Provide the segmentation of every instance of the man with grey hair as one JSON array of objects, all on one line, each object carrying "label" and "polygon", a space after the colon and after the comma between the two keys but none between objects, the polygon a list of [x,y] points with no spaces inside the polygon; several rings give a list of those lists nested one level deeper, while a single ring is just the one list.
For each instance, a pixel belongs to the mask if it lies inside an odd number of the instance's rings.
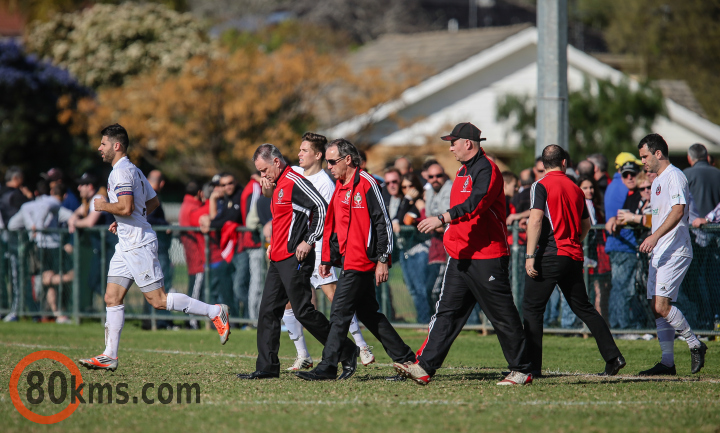
[{"label": "man with grey hair", "polygon": [[[720,312],[709,299],[715,299],[718,294],[717,285],[711,279],[711,271],[720,259],[715,240],[717,235],[713,233],[698,228],[706,221],[706,217],[720,202],[720,170],[708,164],[708,153],[706,148],[703,144],[695,143],[688,148],[687,159],[691,167],[683,170],[688,182],[688,186],[697,212],[697,216],[691,211],[691,224],[696,228],[690,230],[693,246],[694,259],[691,263],[688,274],[683,283],[683,290],[687,296],[688,300],[698,307],[682,305],[689,311],[688,316],[695,320],[694,326],[699,327],[712,326],[714,314]],[[697,318],[691,316],[697,311]]]},{"label": "man with grey hair", "polygon": [[[342,269],[332,304],[331,327],[321,362],[314,370],[296,372],[297,377],[310,381],[335,380],[338,370],[337,364],[342,361],[342,342],[348,332],[354,314],[380,342],[388,355],[396,363],[415,363],[415,354],[397,333],[385,316],[381,313],[375,295],[375,286],[387,281],[390,255],[393,247],[391,222],[384,205],[379,185],[372,176],[360,168],[361,159],[355,145],[344,139],[337,139],[327,145],[325,156],[332,175],[338,181],[328,209],[328,215],[324,228],[321,265],[318,270],[320,277],[327,278],[333,265],[341,265]],[[344,365],[339,379],[348,379],[355,372]]]},{"label": "man with grey hair", "polygon": [[[273,144],[263,144],[254,152],[253,161],[260,174],[263,191],[273,191],[271,203],[273,219],[271,243],[268,249],[269,264],[259,313],[257,339],[258,355],[255,373],[236,375],[242,379],[266,379],[279,377],[280,365],[278,354],[280,343],[281,322],[288,300],[292,305],[295,318],[323,345],[328,340],[330,324],[323,314],[315,309],[311,301],[313,289],[310,280],[314,270],[315,258],[314,244],[322,237],[327,205],[312,183],[289,167],[280,151]],[[353,342],[346,337],[339,341],[344,370],[349,372],[348,379],[357,367],[358,350]]]}]

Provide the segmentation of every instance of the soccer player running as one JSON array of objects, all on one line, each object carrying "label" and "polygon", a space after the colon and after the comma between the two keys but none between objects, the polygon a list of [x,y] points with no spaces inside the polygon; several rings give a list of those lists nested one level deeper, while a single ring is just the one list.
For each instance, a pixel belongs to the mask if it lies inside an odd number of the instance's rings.
[{"label": "soccer player running", "polygon": [[565,173],[568,157],[564,149],[554,144],[546,147],[542,153],[542,161],[546,170],[543,178],[535,182],[531,188],[531,207],[527,231],[527,247],[526,262],[525,295],[523,301],[523,314],[528,356],[531,362],[534,377],[540,376],[542,368],[543,317],[547,303],[557,284],[572,310],[590,329],[606,364],[603,376],[613,376],[626,365],[605,321],[589,301],[583,275],[583,251],[582,242],[591,227],[590,215],[585,203],[584,193]]},{"label": "soccer player running", "polygon": [[691,373],[698,373],[704,365],[707,346],[698,340],[681,311],[671,303],[677,300],[681,283],[688,270],[693,254],[689,233],[689,208],[688,201],[690,196],[688,182],[683,172],[669,162],[668,155],[668,145],[660,134],[648,134],[638,144],[640,158],[648,172],[657,174],[657,178],[652,182],[650,203],[652,218],[652,234],[645,239],[639,248],[640,252],[651,254],[647,291],[656,320],[658,339],[662,352],[661,361],[648,370],[638,372],[642,376],[665,375],[677,375],[674,359],[674,337],[677,330],[685,339],[691,351]]},{"label": "soccer player running", "polygon": [[[311,301],[312,291],[310,280],[315,268],[315,252],[314,245],[323,235],[327,204],[312,184],[301,175],[292,170],[277,147],[271,144],[263,144],[254,152],[253,161],[261,176],[261,185],[264,191],[273,190],[271,205],[273,226],[269,256],[270,261],[259,311],[257,337],[258,356],[254,373],[236,375],[242,379],[267,379],[279,377],[280,365],[278,354],[280,343],[281,320],[288,302],[292,305],[294,314],[298,321],[322,344],[329,343],[330,324],[325,316],[315,309]],[[344,367],[354,373],[357,366],[357,347],[346,337],[335,342]]]},{"label": "soccer player running", "polygon": [[[345,139],[337,139],[328,144],[325,155],[332,174],[337,180],[335,192],[330,203],[323,236],[322,263],[319,269],[320,278],[328,278],[333,265],[342,265],[342,271],[332,303],[331,328],[324,350],[322,362],[312,371],[300,371],[295,374],[306,381],[335,380],[338,369],[337,364],[341,359],[341,343],[347,334],[351,321],[355,315],[380,342],[391,359],[396,362],[415,362],[415,355],[401,338],[385,316],[380,312],[375,293],[375,285],[387,281],[390,255],[392,251],[392,229],[378,184],[372,176],[360,168],[361,158],[355,146]],[[344,365],[340,379],[347,379],[355,372]]]},{"label": "soccer player running", "polygon": [[127,131],[119,123],[104,128],[101,132],[102,139],[98,150],[104,162],[110,163],[113,168],[108,179],[108,192],[109,202],[101,198],[94,199],[94,211],[112,213],[117,220],[110,225],[109,231],[118,234],[118,244],[109,265],[105,297],[106,307],[105,339],[106,347],[102,354],[88,359],[79,359],[80,365],[90,369],[116,370],[118,366],[118,346],[124,322],[124,298],[133,281],[137,284],[147,301],[155,308],[161,310],[183,311],[188,314],[204,315],[212,319],[220,336],[221,344],[226,344],[230,332],[226,305],[209,305],[180,293],[165,294],[163,275],[158,258],[158,239],[147,220],[147,216],[160,205],[156,194],[141,171],[128,159],[127,152],[129,141]]},{"label": "soccer player running", "polygon": [[470,123],[457,124],[450,135],[440,137],[445,141],[450,141],[450,150],[462,164],[452,185],[449,211],[421,221],[417,230],[427,234],[449,223],[443,239],[449,258],[435,315],[431,319],[427,338],[417,353],[417,362],[395,363],[394,367],[398,373],[422,385],[427,384],[445,359],[453,342],[462,329],[477,301],[493,325],[511,373],[497,385],[531,384],[530,364],[525,358],[525,337],[519,315],[514,303],[509,280],[509,255],[505,210],[504,182],[500,170],[485,154],[480,145],[482,132]]},{"label": "soccer player running", "polygon": [[[292,169],[302,175],[311,182],[326,202],[329,203],[335,190],[335,183],[322,168],[327,137],[307,131],[303,136],[298,155],[299,161],[299,167],[293,165]],[[295,345],[297,352],[297,356],[292,366],[286,370],[290,371],[296,371],[313,367],[313,361],[308,352],[304,337],[302,326],[295,317],[289,302],[283,316],[283,320],[287,327],[289,336]],[[332,302],[336,289],[337,278],[334,268],[330,268],[330,275],[326,278],[320,277],[318,270],[322,255],[322,242],[317,242],[315,246],[315,263],[310,281],[311,285],[316,289],[321,289],[328,299]],[[353,316],[348,329],[360,351],[360,361],[366,366],[375,362],[375,358],[363,337],[356,316]]]}]

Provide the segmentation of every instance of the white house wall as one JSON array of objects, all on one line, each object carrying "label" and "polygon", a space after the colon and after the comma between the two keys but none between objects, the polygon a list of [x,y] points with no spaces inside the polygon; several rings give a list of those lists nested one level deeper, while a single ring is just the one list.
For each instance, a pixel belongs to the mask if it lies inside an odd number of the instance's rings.
[{"label": "white house wall", "polygon": [[[387,146],[418,145],[426,144],[428,137],[435,143],[439,143],[438,135],[449,131],[458,122],[469,121],[480,127],[486,140],[484,148],[509,150],[518,149],[519,136],[510,129],[509,123],[496,121],[497,98],[510,93],[535,97],[537,82],[537,29],[530,28],[428,79],[419,85],[405,91],[399,99],[380,106],[374,111],[342,123],[326,132],[331,136],[345,136],[357,133],[363,124],[372,123],[365,135],[372,142]],[[671,152],[677,154],[684,153],[692,143],[699,142],[706,144],[711,152],[720,154],[720,127],[666,98],[670,120],[664,117],[657,120],[653,129],[667,139]],[[585,77],[609,79],[615,83],[627,77],[623,73],[572,47],[568,46],[568,85],[570,91],[581,89]],[[630,79],[631,87],[636,87],[638,83]],[[629,137],[633,142],[640,137]]]}]

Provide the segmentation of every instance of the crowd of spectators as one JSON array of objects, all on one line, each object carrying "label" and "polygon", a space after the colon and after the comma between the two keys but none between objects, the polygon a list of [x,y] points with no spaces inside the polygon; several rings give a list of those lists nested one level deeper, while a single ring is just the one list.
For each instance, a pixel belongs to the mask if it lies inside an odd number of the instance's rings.
[{"label": "crowd of spectators", "polygon": [[[188,277],[187,292],[193,298],[230,305],[230,317],[257,319],[266,265],[265,249],[260,234],[269,239],[272,229],[270,199],[262,195],[258,174],[253,174],[244,186],[231,173],[217,173],[207,183],[188,182],[179,212],[179,226],[194,228],[174,234],[169,230],[157,231],[160,261],[168,290],[173,291],[174,270],[170,255],[172,236],[177,236],[184,251]],[[604,226],[605,230],[591,230],[585,263],[590,273],[590,297],[612,329],[637,329],[650,327],[652,317],[644,299],[648,260],[636,248],[649,233],[652,174],[644,172],[641,162],[631,153],[624,152],[615,156],[612,174],[607,157],[596,153],[568,168],[567,173],[584,193],[592,224]],[[33,190],[25,186],[22,170],[10,166],[0,193],[0,228],[26,230],[33,246],[24,305],[39,311],[52,311],[53,316],[42,319],[66,323],[73,271],[73,237],[50,229],[66,227],[70,235],[77,229],[110,225],[114,220],[110,214],[93,210],[94,199],[107,199],[107,191],[94,175],[87,173],[74,181],[78,193],[68,188],[62,171],[54,168],[43,174]],[[400,267],[405,285],[414,305],[417,323],[428,323],[434,313],[447,260],[441,228],[427,236],[414,229],[421,220],[441,214],[449,208],[452,179],[439,161],[427,157],[417,173],[410,158],[400,157],[391,162],[381,175],[371,173],[382,187],[383,196],[396,238],[392,262]],[[711,302],[720,296],[712,279],[712,266],[720,261],[717,236],[699,229],[703,224],[720,222],[720,174],[702,144],[693,144],[688,151],[689,168],[685,169],[691,192],[691,221],[695,255],[679,301],[694,327],[711,326],[716,310]],[[517,225],[519,232],[515,237],[508,230],[508,242],[523,250],[526,240],[524,232],[531,205],[531,188],[546,172],[539,157],[533,166],[519,172],[503,171],[506,201],[506,221],[509,229]],[[10,296],[0,292],[0,308],[11,311],[4,320],[15,320],[20,296],[18,237],[4,230],[2,239],[7,287],[13,287]],[[102,237],[96,230],[90,234],[91,254],[88,281],[91,292],[82,294],[82,304],[90,305],[93,294],[102,295],[100,252],[103,240],[110,249],[117,239],[109,233]],[[574,328],[580,324],[557,289],[547,307],[544,325]],[[159,196],[166,184],[162,172],[153,169],[146,178]],[[147,218],[153,226],[168,226],[162,205]],[[159,315],[158,326],[172,326],[169,315]],[[518,297],[522,297],[524,275],[517,274]],[[478,305],[468,323],[478,323]],[[209,282],[205,282],[205,267],[211,269]],[[361,168],[366,169],[367,157],[363,151]],[[205,241],[210,254],[206,265]],[[197,329],[197,322],[191,321],[189,326]]]}]

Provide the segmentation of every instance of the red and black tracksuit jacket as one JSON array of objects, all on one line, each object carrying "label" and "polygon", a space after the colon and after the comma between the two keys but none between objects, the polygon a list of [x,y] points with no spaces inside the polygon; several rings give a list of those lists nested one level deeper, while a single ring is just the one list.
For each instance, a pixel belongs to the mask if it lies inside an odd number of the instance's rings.
[{"label": "red and black tracksuit jacket", "polygon": [[356,169],[352,182],[345,185],[338,181],[328,209],[328,216],[325,223],[322,253],[322,264],[342,266],[343,270],[353,270],[363,272],[371,272],[375,270],[378,259],[382,257],[389,258],[393,248],[392,235],[392,226],[383,201],[380,188],[376,180],[364,170]]},{"label": "red and black tracksuit jacket", "polygon": [[272,262],[278,262],[293,256],[298,245],[304,241],[312,246],[323,234],[323,230],[327,209],[325,201],[312,184],[301,175],[293,171],[288,164],[283,170],[276,182],[271,204],[271,210],[273,218],[273,225],[270,258]]},{"label": "red and black tracksuit jacket", "polygon": [[577,261],[583,261],[584,257],[582,244],[580,240],[581,230],[581,221],[590,217],[582,190],[562,171],[549,171],[543,178],[535,182],[531,188],[531,209],[543,210],[544,214],[538,246],[538,254],[542,256],[565,256]]},{"label": "red and black tracksuit jacket", "polygon": [[507,242],[506,209],[503,178],[497,165],[487,158],[482,148],[476,155],[461,166],[452,185],[449,212],[452,220],[444,236],[443,243],[448,254],[455,259],[492,259],[509,255],[509,247]]}]

